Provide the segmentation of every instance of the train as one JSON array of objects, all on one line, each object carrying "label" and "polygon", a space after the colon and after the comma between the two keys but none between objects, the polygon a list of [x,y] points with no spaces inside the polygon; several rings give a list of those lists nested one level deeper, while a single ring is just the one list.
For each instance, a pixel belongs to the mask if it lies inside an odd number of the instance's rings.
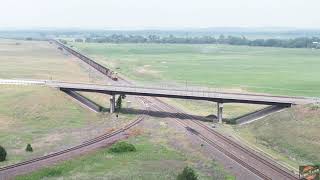
[{"label": "train", "polygon": [[72,49],[57,40],[50,40],[55,43],[60,47],[64,49],[73,55],[77,57],[89,65],[97,70],[111,79],[115,81],[119,81],[117,80],[119,79],[117,73],[110,69],[105,67],[91,59]]}]

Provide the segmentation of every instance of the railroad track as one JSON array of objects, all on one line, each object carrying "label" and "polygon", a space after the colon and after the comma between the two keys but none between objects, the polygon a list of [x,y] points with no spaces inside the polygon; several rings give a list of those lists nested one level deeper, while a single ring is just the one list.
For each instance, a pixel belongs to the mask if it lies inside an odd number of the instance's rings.
[{"label": "railroad track", "polygon": [[[137,119],[123,127],[116,130],[112,132],[101,135],[89,140],[85,141],[79,145],[63,150],[56,152],[43,156],[25,161],[11,165],[3,167],[0,168],[0,179],[2,179],[1,174],[1,173],[5,173],[3,172],[15,169],[20,167],[25,166],[31,165],[35,163],[48,160],[52,158],[72,152],[75,152],[82,149],[96,144],[113,137],[122,133],[128,130],[139,123],[146,118],[147,114],[142,114],[144,115],[140,115]],[[143,103],[147,112],[149,112],[149,108],[150,107],[146,106],[145,102],[141,97],[140,99]],[[9,176],[5,176],[5,178],[10,178],[10,174]]]},{"label": "railroad track", "polygon": [[[294,179],[294,180],[298,179],[294,174],[290,173],[277,165],[275,165],[276,163],[272,163],[264,158],[261,157],[257,154],[228,138],[216,131],[210,128],[206,125],[194,119],[192,115],[185,114],[180,110],[156,98],[154,98],[155,100],[151,102],[159,102],[151,105],[156,109],[167,112],[168,116],[172,117],[177,123],[184,127],[190,132],[197,136],[208,144],[221,152],[247,169],[258,176],[263,179],[273,179],[273,178],[264,173],[256,167],[253,166],[243,160],[230,152],[227,148],[221,146],[215,142],[211,139],[198,132],[192,128],[195,125],[202,128],[206,130],[209,135],[213,135],[215,139],[219,138],[219,140],[226,144],[230,145],[236,149],[248,155],[255,160],[260,163],[264,164],[264,165],[280,175],[281,175],[287,179]],[[174,113],[178,112],[180,117],[183,117],[190,120],[188,121],[180,119],[172,115],[168,112],[174,112]]]},{"label": "railroad track", "polygon": [[[219,139],[223,142],[229,145],[247,155],[252,158],[256,161],[264,165],[271,170],[279,175],[283,176],[286,179],[299,179],[295,175],[288,172],[281,167],[275,162],[271,162],[270,163],[271,159],[267,160],[259,156],[259,154],[254,153],[246,148],[233,141],[216,131],[215,131],[204,124],[196,120],[190,115],[186,115],[180,110],[162,101],[157,98],[147,98],[143,97],[143,99],[151,103],[153,108],[166,112],[179,124],[186,128],[189,128],[195,125],[202,128],[206,133]],[[263,179],[272,179],[271,177],[257,168],[241,159],[232,153],[227,150],[229,150],[213,141],[213,140],[205,136],[200,133],[192,132],[196,135],[201,139],[207,143],[212,147],[218,150],[227,156],[247,169],[259,177]],[[76,51],[72,50],[70,53],[78,57],[82,60],[86,62],[91,66],[104,74],[104,72],[99,69],[104,66],[99,65],[95,65],[96,62],[89,58]],[[185,117],[190,120],[185,122],[172,115],[168,112],[180,113],[180,115]],[[131,85],[133,84],[129,81],[125,80],[124,78],[118,77],[119,80]],[[92,64],[88,63],[88,60],[95,62]],[[57,42],[58,45],[62,43]],[[160,103],[158,105],[155,103]],[[106,70],[110,70],[106,68]],[[107,77],[109,77],[106,73]]]}]

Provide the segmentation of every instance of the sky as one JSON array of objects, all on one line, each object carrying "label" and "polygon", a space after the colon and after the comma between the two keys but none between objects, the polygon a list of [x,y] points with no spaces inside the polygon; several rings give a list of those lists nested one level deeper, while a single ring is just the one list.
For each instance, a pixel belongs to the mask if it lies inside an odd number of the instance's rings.
[{"label": "sky", "polygon": [[162,28],[197,28],[220,27],[281,27],[304,28],[320,28],[320,0],[1,0],[0,11],[0,29],[13,28],[72,28],[95,29],[139,29]]}]

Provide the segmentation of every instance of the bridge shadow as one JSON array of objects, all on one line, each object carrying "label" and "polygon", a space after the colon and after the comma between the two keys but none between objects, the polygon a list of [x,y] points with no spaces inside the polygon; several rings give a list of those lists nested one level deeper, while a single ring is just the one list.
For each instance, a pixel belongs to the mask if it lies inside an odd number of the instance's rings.
[{"label": "bridge shadow", "polygon": [[[192,119],[205,122],[211,122],[216,119],[213,119],[214,115],[212,116],[202,116],[185,113],[175,113],[163,111],[144,110],[140,109],[128,108],[123,108],[120,112],[120,114],[140,115],[143,114],[148,115],[152,117],[161,118],[177,118],[182,120],[187,119]],[[105,112],[109,112],[109,110],[110,109],[106,108],[102,110]]]}]

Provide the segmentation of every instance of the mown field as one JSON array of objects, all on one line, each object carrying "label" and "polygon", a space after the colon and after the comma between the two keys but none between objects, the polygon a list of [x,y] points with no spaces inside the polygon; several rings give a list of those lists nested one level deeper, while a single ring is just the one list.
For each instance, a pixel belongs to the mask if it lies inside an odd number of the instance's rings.
[{"label": "mown field", "polygon": [[320,63],[319,59],[320,51],[309,49],[293,49],[277,48],[255,47],[220,45],[195,45],[173,44],[108,44],[86,43],[71,43],[81,51],[93,57],[108,66],[126,76],[144,83],[149,82],[161,83],[165,84],[172,83],[179,83],[184,86],[194,84],[213,88],[217,87],[222,88],[234,88],[238,90],[277,94],[309,96],[320,96],[320,84],[319,75]]}]

